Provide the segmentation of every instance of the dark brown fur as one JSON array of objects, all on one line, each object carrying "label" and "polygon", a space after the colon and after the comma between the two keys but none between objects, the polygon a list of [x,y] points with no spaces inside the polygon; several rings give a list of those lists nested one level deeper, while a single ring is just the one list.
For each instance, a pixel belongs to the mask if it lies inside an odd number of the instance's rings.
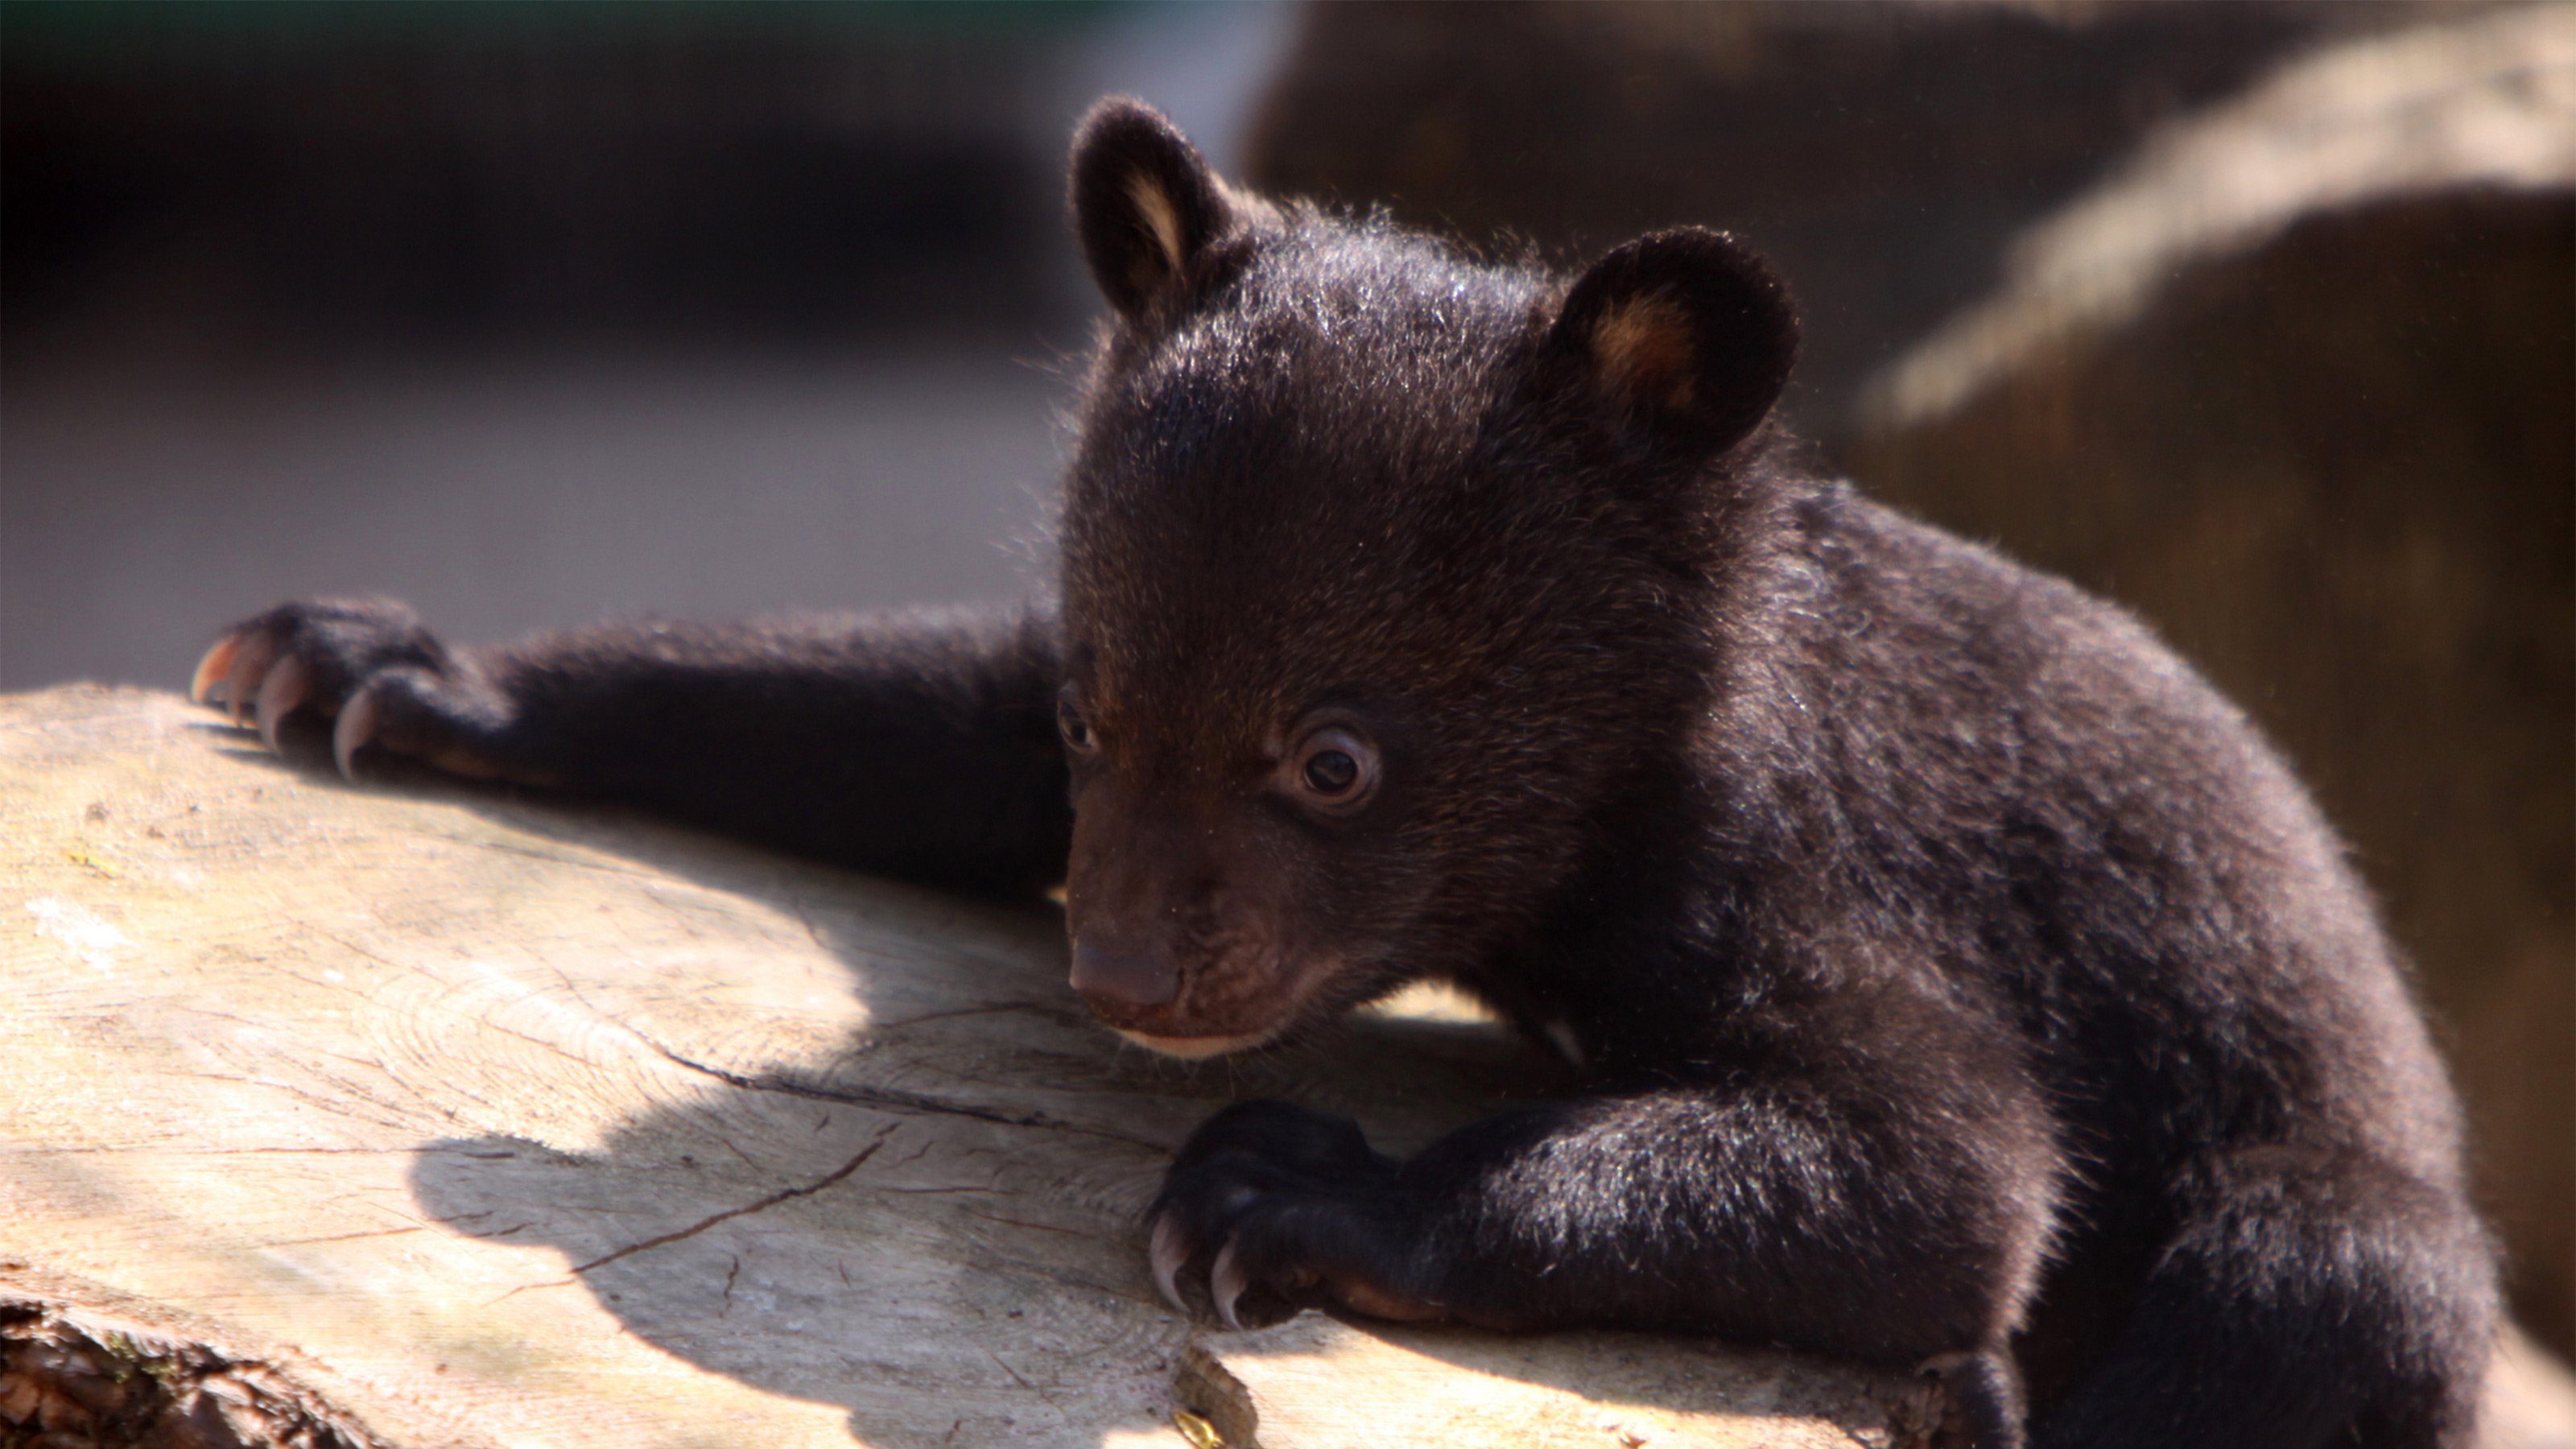
[{"label": "dark brown fur", "polygon": [[2466,1445],[2493,1321],[2491,1256],[2462,1194],[2450,1093],[2369,903],[2302,790],[2233,710],[2119,611],[1802,473],[1765,420],[1795,354],[1795,318],[1781,283],[1732,239],[1688,229],[1633,241],[1576,278],[1477,265],[1422,237],[1232,195],[1150,110],[1106,103],[1076,144],[1075,221],[1115,316],[1094,372],[1065,509],[1061,619],[616,630],[450,654],[390,606],[287,605],[233,633],[208,662],[234,699],[337,712],[344,740],[626,799],[870,867],[989,889],[1025,886],[1067,866],[1075,984],[1114,1027],[1192,1054],[1273,1040],[1416,978],[1457,981],[1582,1067],[1590,1094],[1477,1123],[1403,1163],[1374,1154],[1350,1124],[1270,1102],[1221,1113],[1183,1149],[1153,1213],[1153,1264],[1169,1289],[1201,1284],[1228,1321],[1321,1302],[1519,1330],[1606,1323],[1773,1341],[1943,1374],[1967,1443],[2021,1444],[2027,1369],[2043,1445]]}]

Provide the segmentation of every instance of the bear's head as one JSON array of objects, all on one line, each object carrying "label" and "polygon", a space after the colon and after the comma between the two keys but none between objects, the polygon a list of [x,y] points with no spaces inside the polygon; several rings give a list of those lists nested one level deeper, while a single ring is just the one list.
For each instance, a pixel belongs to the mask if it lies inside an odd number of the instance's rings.
[{"label": "bear's head", "polygon": [[1475,962],[1511,948],[1577,879],[1598,813],[1656,782],[1705,713],[1722,642],[1713,621],[1770,451],[1765,423],[1796,354],[1797,320],[1784,285],[1729,236],[1693,228],[1655,233],[1614,250],[1570,282],[1528,266],[1488,266],[1386,223],[1260,200],[1227,187],[1169,122],[1139,103],[1113,99],[1093,110],[1074,146],[1071,205],[1084,252],[1112,312],[1089,386],[1061,527],[1065,679],[1059,713],[1072,764],[1076,823],[1067,890],[1075,985],[1108,1023],[1157,1050],[1200,1056],[1263,1044],[1420,976],[1476,981]]}]

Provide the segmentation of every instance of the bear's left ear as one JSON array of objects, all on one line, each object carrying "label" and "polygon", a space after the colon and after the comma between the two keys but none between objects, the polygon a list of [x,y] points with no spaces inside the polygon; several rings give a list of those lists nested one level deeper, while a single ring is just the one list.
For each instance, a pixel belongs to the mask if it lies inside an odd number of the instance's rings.
[{"label": "bear's left ear", "polygon": [[1722,451],[1752,434],[1784,389],[1799,348],[1799,321],[1788,287],[1760,256],[1728,235],[1697,227],[1648,234],[1609,253],[1572,284],[1551,331],[1550,346],[1589,382],[1600,404],[1662,446],[1703,454]]},{"label": "bear's left ear", "polygon": [[1176,127],[1158,112],[1131,97],[1112,97],[1097,103],[1078,130],[1072,153],[1071,202],[1078,235],[1095,282],[1119,314],[1131,324],[1143,322],[1160,304],[1182,297],[1194,260],[1236,222],[1236,207],[1206,162]]}]

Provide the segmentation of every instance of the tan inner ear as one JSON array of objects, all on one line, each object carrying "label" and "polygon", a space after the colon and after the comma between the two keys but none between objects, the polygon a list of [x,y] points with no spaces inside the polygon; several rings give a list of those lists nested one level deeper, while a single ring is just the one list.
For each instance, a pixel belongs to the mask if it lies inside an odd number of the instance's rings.
[{"label": "tan inner ear", "polygon": [[1162,255],[1164,277],[1177,276],[1183,267],[1183,234],[1178,210],[1171,196],[1147,173],[1139,172],[1130,177],[1127,189],[1141,222],[1151,234]]},{"label": "tan inner ear", "polygon": [[1696,351],[1688,315],[1679,303],[1664,295],[1625,299],[1606,310],[1593,331],[1593,345],[1604,382],[1615,394],[1672,409],[1687,408],[1694,398],[1697,378]]}]

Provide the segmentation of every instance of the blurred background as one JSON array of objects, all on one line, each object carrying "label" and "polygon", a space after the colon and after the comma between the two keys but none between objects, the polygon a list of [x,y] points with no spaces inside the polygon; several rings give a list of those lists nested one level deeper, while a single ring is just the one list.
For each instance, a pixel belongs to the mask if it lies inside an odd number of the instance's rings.
[{"label": "blurred background", "polygon": [[1061,221],[1060,162],[1071,123],[1097,94],[1126,90],[1162,105],[1231,174],[1570,263],[1650,227],[1693,221],[1737,230],[1775,257],[1806,299],[1810,344],[1788,406],[1821,460],[1885,497],[2130,603],[2260,719],[2319,789],[2414,954],[2476,1117],[2484,1198],[2512,1248],[2518,1310],[2562,1354],[2576,1345],[2576,5],[2242,0],[1854,0],[1832,5],[1096,3],[93,4],[8,0],[0,38],[0,689],[88,679],[177,687],[217,626],[291,594],[385,592],[463,642],[638,610],[685,616],[1011,596],[1039,585],[1064,409],[1096,309]]}]

